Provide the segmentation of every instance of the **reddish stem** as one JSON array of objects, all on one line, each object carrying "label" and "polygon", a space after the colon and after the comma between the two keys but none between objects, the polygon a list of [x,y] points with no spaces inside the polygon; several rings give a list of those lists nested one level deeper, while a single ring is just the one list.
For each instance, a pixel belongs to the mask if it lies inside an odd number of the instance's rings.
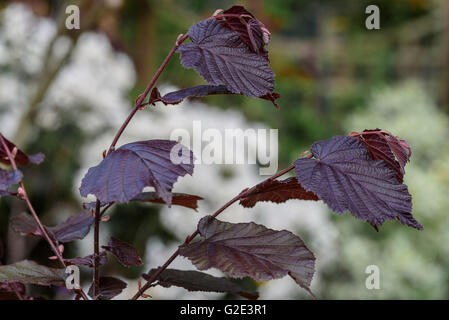
[{"label": "reddish stem", "polygon": [[[253,191],[262,184],[275,179],[294,169],[294,165],[290,165],[290,166],[284,169],[272,176],[268,178],[256,185],[250,188],[244,190],[217,210],[212,216],[216,217],[222,212],[229,207],[234,203],[241,199],[245,197]],[[160,275],[176,258],[180,254],[179,247],[158,270],[152,274],[152,275],[147,281],[138,291],[131,299],[136,301],[146,290],[150,288]],[[188,244],[192,240],[199,234],[198,227],[191,235],[187,237],[183,244],[184,245]]]},{"label": "reddish stem", "polygon": [[[61,255],[60,251],[58,250],[48,234],[46,229],[41,222],[36,213],[30,201],[25,189],[24,185],[22,181],[20,181],[20,186],[23,192],[21,196],[26,203],[42,234],[49,244],[60,262],[65,268],[66,266],[64,260]],[[6,152],[10,162],[14,170],[18,170],[17,166],[13,157],[6,143],[2,134],[0,134],[0,139],[3,146]]]},{"label": "reddish stem", "polygon": [[112,202],[110,203],[103,208],[100,213],[100,218],[103,217],[103,216],[108,209],[114,204],[116,203],[114,202]]},{"label": "reddish stem", "polygon": [[165,68],[167,64],[178,48],[188,37],[188,34],[185,34],[177,40],[175,44],[159,68],[146,88],[143,94],[140,95],[135,104],[133,108],[127,118],[122,125],[115,136],[108,150],[107,154],[111,153],[115,147],[115,146],[123,132],[129,123],[141,106],[143,102],[150,92],[162,72]]},{"label": "reddish stem", "polygon": [[24,300],[24,298],[21,294],[19,289],[16,284],[17,283],[11,283],[10,286],[11,287],[18,298],[20,300]]},{"label": "reddish stem", "polygon": [[[37,224],[40,231],[46,240],[49,244],[52,250],[55,254],[62,266],[66,269],[66,265],[62,256],[59,250],[51,239],[46,229],[41,222],[30,201],[28,196],[24,185],[22,181],[20,181],[20,187],[22,190],[21,198],[25,201],[34,219]],[[3,146],[7,154],[9,160],[14,170],[18,170],[14,157],[11,153],[6,143],[2,134],[0,132],[0,139]],[[85,300],[89,300],[82,289],[73,290],[82,296]]]},{"label": "reddish stem", "polygon": [[[114,150],[119,139],[130,122],[140,108],[144,105],[143,103],[168,63],[180,45],[188,38],[188,34],[179,35],[174,45],[151,80],[142,94],[138,98],[133,108],[124,122],[116,134],[106,154],[106,156]],[[100,202],[97,198],[95,215],[94,236],[94,255],[95,259],[94,268],[94,295],[96,299],[99,290],[99,225],[101,217],[112,204],[110,204],[100,212]]]},{"label": "reddish stem", "polygon": [[99,229],[101,216],[100,213],[100,207],[101,203],[97,198],[96,205],[95,215],[94,230],[94,269],[93,284],[94,292],[93,290],[94,299],[97,299],[99,292],[99,269],[100,265],[99,246]]}]

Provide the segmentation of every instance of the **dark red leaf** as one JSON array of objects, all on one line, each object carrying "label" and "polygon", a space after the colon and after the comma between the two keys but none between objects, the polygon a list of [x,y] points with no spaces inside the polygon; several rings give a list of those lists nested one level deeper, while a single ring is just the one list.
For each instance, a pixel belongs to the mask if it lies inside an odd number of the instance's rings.
[{"label": "dark red leaf", "polygon": [[[194,195],[187,194],[181,193],[172,193],[172,205],[177,205],[185,207],[190,208],[196,211],[198,207],[198,201],[204,198]],[[162,198],[155,192],[142,192],[130,200],[132,201],[149,202],[159,204],[165,204]],[[83,208],[89,210],[96,210],[96,202],[95,202],[83,203]],[[101,203],[101,208],[109,204],[107,203]]]},{"label": "dark red leaf", "polygon": [[[159,196],[169,205],[171,205],[171,190],[178,177],[193,173],[193,153],[188,149],[175,141],[165,140],[148,140],[126,144],[111,153],[98,165],[89,169],[87,173],[84,177],[80,189],[80,193],[84,198],[89,194],[95,195],[102,203],[119,202],[128,202],[140,193],[145,187],[150,186],[154,187]],[[179,163],[175,163],[171,161],[173,155],[178,156]]]},{"label": "dark red leaf", "polygon": [[[191,291],[216,292],[222,292],[240,295],[246,298],[254,300],[258,298],[259,294],[256,292],[250,292],[244,289],[239,285],[224,277],[216,277],[203,272],[172,269],[166,269],[159,275],[157,284],[167,288],[173,286],[181,287]],[[147,274],[143,274],[142,277],[146,280],[150,280],[152,274],[159,269],[153,269]]]},{"label": "dark red leaf", "polygon": [[314,193],[306,191],[298,182],[296,178],[292,177],[284,180],[269,180],[257,186],[254,191],[253,191],[239,201],[242,206],[249,208],[253,207],[257,202],[264,201],[268,201],[276,203],[283,203],[290,199],[311,200],[317,201],[319,199]]},{"label": "dark red leaf", "polygon": [[126,267],[142,265],[142,261],[136,249],[132,246],[127,243],[113,237],[112,236],[109,242],[108,241],[108,246],[102,246],[102,248],[111,253]]},{"label": "dark red leaf", "polygon": [[33,217],[25,212],[21,212],[21,213],[14,216],[10,219],[10,223],[11,227],[14,231],[23,235],[43,236],[36,222]]},{"label": "dark red leaf", "polygon": [[151,92],[149,100],[149,104],[154,105],[155,105],[155,102],[161,101],[161,96],[159,91],[157,87],[154,87]]},{"label": "dark red leaf", "polygon": [[[41,153],[29,156],[17,147],[15,144],[8,140],[3,136],[3,140],[4,139],[9,150],[12,154],[16,153],[14,160],[18,166],[24,166],[30,163],[39,164],[44,160],[44,155]],[[10,164],[10,162],[6,151],[2,143],[0,143],[0,162],[6,164]]]},{"label": "dark red leaf", "polygon": [[310,293],[310,284],[314,273],[315,257],[299,237],[285,230],[276,231],[254,223],[240,223],[236,224],[219,221],[211,216],[206,216],[199,221],[198,228],[203,239],[180,247],[180,254],[190,259],[199,270],[205,270],[213,267],[219,269],[231,277],[240,278],[248,276],[258,281],[263,281],[280,278],[288,274],[302,287]]},{"label": "dark red leaf", "polygon": [[[69,259],[64,259],[67,265],[74,265],[83,266],[94,267],[94,255],[92,254],[85,257],[81,257]],[[99,262],[101,266],[107,263],[107,256],[105,251],[103,251],[99,253],[100,258]]]},{"label": "dark red leaf", "polygon": [[[81,212],[76,216],[69,217],[66,221],[55,227],[46,227],[51,237],[60,242],[69,242],[83,239],[88,234],[90,227],[94,221],[93,217],[82,212]],[[23,211],[22,213],[11,218],[11,226],[13,230],[24,235],[43,236],[39,228],[33,217]]]},{"label": "dark red leaf", "polygon": [[264,95],[259,97],[259,98],[267,100],[272,102],[273,105],[278,109],[280,109],[279,105],[276,102],[277,99],[281,98],[281,95],[278,93],[274,92],[272,93],[268,93]]},{"label": "dark red leaf", "polygon": [[402,178],[403,174],[399,164],[396,160],[394,155],[391,150],[386,140],[383,135],[379,135],[375,133],[371,134],[372,133],[368,133],[360,136],[356,136],[356,138],[360,139],[367,147],[372,159],[377,160],[383,160],[387,163],[389,167],[396,171],[398,175],[398,181],[402,183]]},{"label": "dark red leaf", "polygon": [[[106,277],[100,277],[99,282],[99,289],[98,300],[110,300],[114,297],[118,295],[127,287],[126,283],[119,279],[112,277],[104,276]],[[93,292],[93,286],[92,284],[88,292],[89,296],[95,299]]]},{"label": "dark red leaf", "polygon": [[0,266],[0,282],[20,282],[24,284],[33,284],[49,286],[49,285],[64,286],[65,282],[65,278],[64,269],[59,269],[51,268],[38,264],[33,261],[23,260],[24,261],[17,262],[13,264]]},{"label": "dark red leaf", "polygon": [[375,160],[384,160],[390,168],[396,171],[396,177],[401,184],[405,173],[404,168],[411,155],[411,151],[409,146],[406,141],[394,136],[387,132],[379,129],[373,130],[365,130],[362,132],[354,132],[349,135],[361,140],[366,146],[371,156]]},{"label": "dark red leaf", "polygon": [[181,59],[182,65],[186,68],[193,68],[208,82],[213,85],[225,85],[227,89],[234,93],[247,95],[245,96],[258,97],[272,93],[274,88],[274,74],[268,64],[268,60],[260,55],[253,53],[247,45],[241,41],[239,34],[227,28],[220,22],[215,19],[206,19],[192,26],[188,34],[193,43],[183,44],[176,50],[181,53]]},{"label": "dark red leaf", "polygon": [[265,55],[266,57],[267,53],[264,47],[266,43],[264,39],[263,24],[259,21],[249,12],[242,6],[233,6],[217,16],[218,20],[223,22],[226,27],[238,33],[242,41],[249,46],[250,49],[257,54]]},{"label": "dark red leaf", "polygon": [[385,135],[387,142],[400,165],[403,170],[406,164],[409,160],[411,155],[411,149],[410,147],[405,140],[403,140],[390,134],[389,135]]},{"label": "dark red leaf", "polygon": [[[223,94],[235,94],[230,91],[223,85],[201,85],[199,86],[191,87],[168,93],[162,97],[160,95],[156,98],[149,101],[152,103],[159,101],[163,102],[165,105],[170,104],[177,104],[183,101],[184,99],[192,97],[201,97],[210,95]],[[276,93],[268,93],[258,98],[266,100],[271,101],[276,108],[279,108],[278,103],[277,105],[276,100],[280,98],[280,94]]]},{"label": "dark red leaf", "polygon": [[22,180],[23,176],[23,175],[19,170],[9,171],[1,169],[0,170],[0,197],[9,194],[8,190],[12,185],[17,184]]},{"label": "dark red leaf", "polygon": [[328,140],[320,141],[314,144],[310,150],[315,159],[302,158],[295,161],[295,172],[298,180],[305,190],[313,192],[329,206],[334,212],[343,213],[348,210],[356,217],[375,226],[380,226],[384,221],[397,219],[402,223],[420,230],[424,228],[411,215],[412,207],[411,197],[408,191],[407,186],[398,182],[395,176],[395,172],[389,167],[385,161],[372,159],[365,145],[357,139],[347,136],[337,136]]},{"label": "dark red leaf", "polygon": [[[181,193],[173,193],[172,204],[186,207],[192,209],[196,211],[198,207],[198,201],[204,198],[194,195],[187,194]],[[149,202],[153,203],[164,204],[165,202],[154,192],[143,192],[138,195],[131,200],[134,201]]]}]

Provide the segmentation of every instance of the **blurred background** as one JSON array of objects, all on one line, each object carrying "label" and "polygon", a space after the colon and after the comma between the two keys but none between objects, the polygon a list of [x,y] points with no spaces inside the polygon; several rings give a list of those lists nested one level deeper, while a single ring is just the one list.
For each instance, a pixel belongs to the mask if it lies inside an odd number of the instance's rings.
[{"label": "blurred background", "polygon": [[[411,161],[406,167],[405,181],[413,197],[413,215],[425,228],[421,232],[395,222],[386,222],[378,233],[368,224],[355,219],[349,214],[335,215],[324,204],[293,200],[280,205],[261,203],[251,210],[234,205],[221,216],[221,220],[236,222],[256,221],[274,229],[288,229],[301,236],[317,258],[312,290],[320,299],[449,299],[449,121],[449,2],[442,0],[318,0],[289,0],[203,1],[183,0],[133,1],[129,0],[79,1],[31,0],[27,1],[0,1],[0,132],[29,153],[42,151],[47,156],[41,165],[24,168],[25,183],[32,202],[45,224],[54,225],[79,212],[84,199],[79,196],[78,187],[88,168],[98,164],[117,130],[180,33],[185,33],[192,24],[209,16],[217,9],[226,9],[235,4],[243,5],[268,27],[273,34],[268,48],[272,67],[276,75],[276,91],[282,95],[278,111],[267,101],[238,96],[215,96],[171,106],[157,106],[138,113],[117,145],[137,140],[156,138],[168,139],[175,128],[191,130],[193,121],[201,120],[204,126],[221,130],[228,128],[279,128],[279,169],[286,167],[315,141],[354,131],[381,128],[407,140],[412,149]],[[262,180],[256,165],[197,165],[193,177],[183,177],[175,186],[174,191],[184,191],[204,197],[197,212],[185,208],[143,204],[115,205],[109,212],[111,220],[102,224],[102,243],[106,244],[111,235],[134,245],[146,262],[142,267],[124,268],[111,257],[101,274],[119,276],[130,284],[118,298],[126,299],[136,292],[140,274],[163,263],[185,237],[193,231],[199,218],[213,212],[243,189]],[[20,236],[9,228],[9,218],[26,210],[22,202],[4,197],[0,201],[0,257],[2,265],[30,258],[42,264],[58,266],[46,258],[52,255],[47,243],[34,238]],[[240,280],[248,288],[258,289],[262,299],[310,299],[308,295],[290,279],[257,283],[249,279]],[[162,93],[205,83],[194,71],[182,69],[176,54],[157,83]],[[216,299],[237,297],[223,294],[191,293],[181,288],[156,288],[147,291],[155,299]],[[92,234],[83,240],[66,245],[64,257],[84,256],[93,252]],[[68,4],[78,4],[81,12],[81,30],[67,30],[65,9]],[[365,8],[372,3],[380,7],[380,30],[367,30]],[[380,269],[380,290],[368,290],[365,286],[367,265],[377,265]],[[70,298],[67,290],[32,286],[30,294],[49,298]],[[178,258],[172,267],[194,269],[187,259]],[[84,268],[81,276],[86,290],[90,284],[91,270]],[[220,275],[217,270],[208,270],[211,274]]]}]

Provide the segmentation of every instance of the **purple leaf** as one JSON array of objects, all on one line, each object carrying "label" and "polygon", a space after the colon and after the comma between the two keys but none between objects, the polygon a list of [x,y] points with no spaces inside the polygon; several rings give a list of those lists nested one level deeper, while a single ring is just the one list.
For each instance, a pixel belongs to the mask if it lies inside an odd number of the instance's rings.
[{"label": "purple leaf", "polygon": [[[69,265],[74,265],[83,266],[94,267],[94,255],[92,254],[85,257],[81,257],[69,259],[64,259],[65,263]],[[105,251],[103,251],[99,253],[100,260],[99,261],[100,265],[103,265],[107,263],[107,256]]]},{"label": "purple leaf", "polygon": [[[249,292],[236,283],[235,283],[224,277],[216,277],[203,272],[172,269],[166,269],[159,275],[157,284],[167,288],[173,286],[181,287],[191,291],[216,292],[223,292],[235,294],[254,300],[258,298],[260,295],[256,292]],[[143,274],[142,277],[146,280],[150,280],[152,274],[159,269],[151,269],[148,274]]]},{"label": "purple leaf", "polygon": [[23,175],[19,170],[9,171],[1,169],[0,170],[0,197],[4,195],[8,195],[9,194],[8,190],[12,185],[17,184],[22,180],[23,176]]},{"label": "purple leaf", "polygon": [[[198,201],[204,198],[194,195],[187,194],[181,193],[172,193],[172,204],[190,208],[196,211],[198,207]],[[132,201],[148,202],[153,203],[164,204],[164,202],[161,197],[160,197],[154,192],[143,192],[138,195],[131,200]]]},{"label": "purple leaf", "polygon": [[[183,89],[168,93],[162,97],[161,97],[156,88],[154,88],[152,92],[156,92],[150,100],[150,103],[153,104],[158,101],[162,101],[165,105],[170,104],[177,104],[183,101],[184,99],[192,97],[201,97],[210,95],[223,94],[235,94],[228,90],[225,86],[221,85],[201,85],[197,86]],[[275,101],[280,98],[280,94],[276,93],[269,93],[259,97],[260,98],[266,100],[271,101],[275,107],[279,109],[279,107]]]},{"label": "purple leaf", "polygon": [[64,222],[57,226],[53,227],[49,227],[48,229],[59,242],[70,242],[76,240],[80,240],[84,238],[88,234],[90,227],[94,222],[94,218],[90,215],[85,214],[84,212],[80,212],[77,216],[70,217]]},{"label": "purple leaf", "polygon": [[260,54],[267,57],[267,52],[264,47],[265,45],[264,37],[264,33],[262,29],[263,24],[259,21],[249,12],[242,6],[234,6],[224,11],[218,17],[219,21],[222,21],[226,27],[238,33],[242,41],[248,45],[251,50],[257,54]]},{"label": "purple leaf", "polygon": [[126,267],[142,265],[142,261],[136,249],[132,246],[127,243],[113,237],[112,236],[109,242],[108,241],[108,246],[102,246],[102,248],[111,253]]},{"label": "purple leaf", "polygon": [[240,223],[236,224],[219,221],[211,216],[206,216],[199,221],[198,228],[203,239],[180,247],[180,254],[190,259],[199,270],[205,270],[213,267],[219,269],[229,276],[235,278],[240,278],[248,276],[258,281],[263,281],[280,278],[288,274],[302,287],[310,293],[310,284],[314,273],[315,257],[299,237],[285,230],[276,231],[254,223]]},{"label": "purple leaf", "polygon": [[43,162],[45,157],[43,153],[36,153],[38,154],[30,155],[28,157],[30,162],[34,164],[39,164]]},{"label": "purple leaf", "polygon": [[[13,154],[15,153],[15,157],[14,160],[18,166],[24,166],[30,163],[39,164],[44,160],[44,154],[40,153],[30,156],[18,148],[15,144],[8,140],[3,136],[3,138],[10,152]],[[0,162],[6,164],[10,164],[10,162],[6,151],[2,143],[0,143]]]},{"label": "purple leaf", "polygon": [[59,269],[51,268],[38,264],[33,261],[23,260],[23,261],[14,263],[14,264],[0,266],[0,282],[20,282],[24,284],[33,284],[49,286],[49,285],[64,286],[65,282],[64,269]]},{"label": "purple leaf", "polygon": [[243,94],[247,96],[258,97],[272,93],[274,88],[274,74],[265,58],[252,52],[248,46],[242,42],[238,33],[227,28],[220,22],[215,19],[206,19],[192,26],[188,34],[193,43],[183,44],[176,50],[181,53],[181,59],[182,65],[186,68],[193,68],[207,81],[213,85],[225,85],[227,89],[234,93]]},{"label": "purple leaf", "polygon": [[[89,194],[95,195],[102,203],[119,202],[128,202],[140,193],[145,187],[150,186],[154,187],[158,195],[170,206],[172,198],[171,190],[178,177],[193,173],[193,153],[188,149],[175,141],[165,140],[148,140],[126,144],[111,153],[98,165],[89,169],[82,181],[80,189],[80,193],[84,198]],[[171,158],[174,154],[178,159],[180,163],[172,163]]]},{"label": "purple leaf", "polygon": [[159,99],[165,104],[177,104],[181,102],[186,98],[191,97],[201,97],[209,95],[222,94],[232,94],[232,92],[227,89],[224,85],[202,85],[184,89],[168,93]]},{"label": "purple leaf", "polygon": [[[82,212],[81,212],[76,216],[69,217],[66,221],[55,227],[46,227],[47,230],[50,236],[56,240],[64,243],[83,239],[88,234],[90,227],[94,221],[93,217]],[[24,235],[43,236],[38,226],[33,217],[24,212],[11,218],[11,226],[13,230]]]},{"label": "purple leaf", "polygon": [[[99,289],[98,300],[109,300],[121,293],[127,286],[127,284],[121,280],[113,277],[104,276],[106,277],[100,277],[99,282]],[[92,284],[88,292],[89,296],[95,298],[93,294],[93,286]]]},{"label": "purple leaf", "polygon": [[383,160],[373,160],[364,144],[355,138],[347,136],[337,136],[328,140],[320,141],[314,144],[310,150],[315,159],[302,158],[295,161],[295,171],[298,181],[306,190],[314,193],[336,212],[343,213],[348,209],[355,217],[368,222],[374,226],[380,226],[386,220],[398,219],[402,223],[420,230],[424,228],[411,215],[412,207],[411,198],[406,185],[399,183],[396,179],[394,171]]}]

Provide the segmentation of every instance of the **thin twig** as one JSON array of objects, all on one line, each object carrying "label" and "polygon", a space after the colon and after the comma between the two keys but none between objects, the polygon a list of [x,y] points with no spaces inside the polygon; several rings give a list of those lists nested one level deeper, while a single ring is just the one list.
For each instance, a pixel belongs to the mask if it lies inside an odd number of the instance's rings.
[{"label": "thin twig", "polygon": [[94,232],[94,274],[93,278],[94,288],[94,299],[97,299],[99,292],[99,269],[100,265],[99,246],[99,229],[101,216],[100,213],[100,206],[101,204],[99,200],[97,200],[96,203],[95,217]]},{"label": "thin twig", "polygon": [[[188,34],[178,36],[175,44],[168,54],[142,94],[138,98],[132,110],[116,134],[106,154],[107,155],[113,151],[120,137],[138,110],[142,107],[142,103],[148,95],[171,58],[174,54],[179,46],[188,38]],[[96,203],[95,217],[94,234],[94,274],[93,278],[94,286],[94,297],[97,297],[99,290],[99,225],[102,216],[105,212],[112,204],[110,204],[100,212],[101,203],[97,198]]]},{"label": "thin twig", "polygon": [[115,202],[111,202],[102,209],[99,215],[100,215],[100,218],[103,217],[103,216],[108,209],[113,205],[115,204]]},{"label": "thin twig", "polygon": [[[46,240],[49,244],[52,250],[55,254],[62,266],[66,269],[66,265],[61,253],[52,240],[43,224],[41,222],[28,197],[23,181],[20,181],[21,192],[19,192],[19,196],[25,201],[34,219],[37,224],[40,231]],[[14,157],[11,153],[2,134],[0,132],[0,140],[7,154],[9,160],[14,170],[18,170]],[[82,296],[85,300],[89,300],[81,288],[74,291]]]},{"label": "thin twig", "polygon": [[17,283],[11,283],[10,286],[13,290],[19,300],[25,300],[16,284]]},{"label": "thin twig", "polygon": [[129,123],[141,106],[143,102],[150,92],[162,72],[165,68],[167,64],[178,48],[188,37],[188,34],[185,34],[177,40],[175,44],[159,68],[146,88],[143,94],[139,96],[133,108],[127,118],[122,125],[115,136],[108,150],[107,154],[111,153],[114,150],[115,146],[123,132]]},{"label": "thin twig", "polygon": [[[212,216],[216,217],[222,212],[234,203],[241,199],[245,197],[256,189],[257,187],[266,182],[277,178],[294,169],[294,165],[290,165],[290,166],[284,169],[272,176],[266,179],[254,186],[246,189],[225,204],[216,211]],[[157,280],[160,275],[176,258],[180,252],[179,247],[158,270],[153,273],[151,277],[147,280],[146,284],[140,288],[136,294],[130,299],[137,300],[145,291],[151,287],[153,283]],[[189,236],[188,236],[182,245],[185,245],[189,243],[200,233],[198,228]]]}]

